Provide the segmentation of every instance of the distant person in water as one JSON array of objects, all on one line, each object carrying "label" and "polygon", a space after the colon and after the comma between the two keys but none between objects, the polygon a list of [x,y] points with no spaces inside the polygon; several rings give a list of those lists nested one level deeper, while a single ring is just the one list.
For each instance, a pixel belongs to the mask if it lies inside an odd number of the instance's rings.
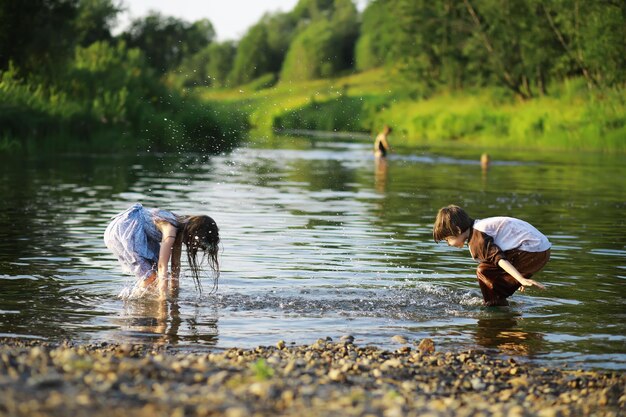
[{"label": "distant person in water", "polygon": [[[219,276],[218,247],[220,241],[218,225],[211,217],[205,215],[191,216],[181,216],[165,210],[144,208],[141,204],[137,203],[115,216],[109,224],[104,234],[105,245],[116,255],[124,271],[135,275],[138,280],[134,288],[142,293],[151,288],[157,288],[160,298],[167,298],[169,288],[172,295],[177,293],[180,273],[182,245],[185,245],[189,266],[197,289],[201,291],[200,274],[200,265],[205,257],[213,275],[213,290],[216,290]],[[167,269],[171,261],[171,272]]]},{"label": "distant person in water", "polygon": [[391,148],[388,141],[388,135],[392,132],[392,128],[386,124],[383,129],[377,136],[375,140],[374,151],[376,157],[386,157],[389,152]]},{"label": "distant person in water", "polygon": [[477,276],[485,306],[508,306],[507,298],[517,290],[523,291],[525,287],[536,286],[545,290],[544,286],[529,278],[543,268],[549,260],[551,244],[545,236],[530,224],[522,220],[510,217],[496,217],[474,220],[460,207],[452,205],[439,209],[433,229],[433,237],[436,242],[446,240],[449,246],[460,248],[467,242],[472,258],[478,261]]},{"label": "distant person in water", "polygon": [[490,157],[488,153],[483,153],[481,156],[480,160],[480,164],[483,171],[487,171],[491,162]]}]

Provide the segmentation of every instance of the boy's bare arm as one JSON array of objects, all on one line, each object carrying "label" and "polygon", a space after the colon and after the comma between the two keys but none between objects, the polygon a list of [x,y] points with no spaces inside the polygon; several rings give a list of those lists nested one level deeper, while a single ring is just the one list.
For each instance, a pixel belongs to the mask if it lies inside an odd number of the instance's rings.
[{"label": "boy's bare arm", "polygon": [[541,289],[545,290],[545,286],[539,283],[534,280],[523,277],[519,271],[507,260],[502,259],[498,262],[498,266],[502,268],[519,282],[522,286],[520,291],[524,291],[524,287],[528,287],[535,286]]}]

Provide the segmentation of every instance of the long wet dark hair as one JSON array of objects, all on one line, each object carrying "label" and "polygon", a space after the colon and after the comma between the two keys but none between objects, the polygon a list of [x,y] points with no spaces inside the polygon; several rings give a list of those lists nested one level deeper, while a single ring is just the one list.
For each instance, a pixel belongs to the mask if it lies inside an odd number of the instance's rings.
[{"label": "long wet dark hair", "polygon": [[219,236],[219,229],[215,221],[211,217],[204,215],[199,216],[187,216],[183,218],[182,241],[185,244],[187,252],[187,257],[196,288],[201,293],[202,287],[200,280],[201,264],[205,257],[212,272],[213,284],[210,294],[216,292],[218,288],[218,282],[220,271],[218,257],[220,237]]}]

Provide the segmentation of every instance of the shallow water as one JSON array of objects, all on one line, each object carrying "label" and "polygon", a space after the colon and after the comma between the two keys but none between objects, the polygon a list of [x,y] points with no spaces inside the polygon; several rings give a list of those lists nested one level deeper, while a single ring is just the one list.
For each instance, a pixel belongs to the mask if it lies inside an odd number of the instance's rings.
[{"label": "shallow water", "polygon": [[[487,174],[481,171],[476,150],[401,150],[382,165],[375,164],[369,144],[282,138],[271,147],[245,146],[225,155],[208,157],[188,154],[104,156],[88,155],[40,155],[21,160],[3,160],[0,168],[2,197],[0,216],[0,335],[59,340],[65,338],[86,342],[155,342],[191,350],[275,344],[279,340],[301,344],[352,333],[357,343],[396,348],[391,336],[402,335],[413,342],[431,336],[439,349],[486,348],[544,363],[566,363],[572,366],[626,369],[626,308],[625,168],[622,156],[571,154],[497,154]],[[103,243],[102,234],[110,217],[137,201],[186,214],[207,213],[216,219],[222,234],[222,274],[218,293],[197,295],[190,280],[184,280],[179,299],[165,304],[152,300],[123,301],[116,297],[129,281]],[[469,252],[432,242],[432,224],[438,208],[451,203],[463,205],[475,218],[506,214],[528,220],[547,235],[553,244],[551,261],[536,278],[549,288],[514,294],[509,308],[483,308]]]}]

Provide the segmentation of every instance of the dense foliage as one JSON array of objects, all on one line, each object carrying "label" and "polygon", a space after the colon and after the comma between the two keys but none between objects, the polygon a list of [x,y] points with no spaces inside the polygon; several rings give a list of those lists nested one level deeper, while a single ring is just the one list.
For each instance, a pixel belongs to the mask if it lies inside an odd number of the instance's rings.
[{"label": "dense foliage", "polygon": [[129,29],[121,36],[130,47],[136,47],[142,50],[153,68],[164,73],[178,66],[186,56],[193,55],[212,42],[215,32],[211,23],[205,19],[189,24],[173,17],[166,17],[156,12],[152,12],[144,18],[136,19],[132,22]]},{"label": "dense foliage", "polygon": [[363,11],[360,30],[360,34],[355,49],[355,64],[357,70],[365,70],[382,66],[389,62],[393,62],[397,40],[402,34],[394,18],[393,10],[388,3],[380,1],[374,1]]},{"label": "dense foliage", "polygon": [[168,78],[170,82],[178,87],[195,87],[199,86],[212,87],[225,87],[229,85],[228,81],[237,50],[236,45],[232,42],[225,42],[221,43],[211,43],[196,54],[185,58],[179,67],[169,73]]},{"label": "dense foliage", "polygon": [[[351,72],[386,66],[403,90],[411,91],[415,97],[426,97],[436,92],[488,86],[502,86],[518,97],[526,99],[547,94],[551,85],[571,78],[582,77],[590,89],[625,86],[626,77],[626,2],[604,0],[371,0],[360,15],[351,0],[300,0],[291,12],[266,15],[246,33],[237,46],[234,60],[227,56],[204,57],[199,64],[204,72],[212,61],[220,62],[220,70],[210,70],[207,79],[223,80],[228,65],[228,83],[204,81],[196,84],[218,87],[243,85],[272,72],[282,83],[333,77]],[[183,78],[193,78],[190,66],[179,72]]]},{"label": "dense foliage", "polygon": [[456,88],[471,86],[502,85],[524,99],[545,94],[551,82],[578,76],[584,77],[590,88],[623,85],[626,81],[626,2],[605,0],[444,0],[433,2],[425,0],[391,0],[387,1],[374,1],[370,7],[386,7],[401,31],[393,54],[402,67],[404,77],[427,93],[440,86]]},{"label": "dense foliage", "polygon": [[0,52],[0,148],[34,147],[55,148],[80,148],[114,150],[122,148],[199,149],[216,152],[229,146],[237,132],[245,128],[245,121],[234,117],[219,122],[212,108],[191,96],[166,86],[159,76],[161,72],[178,66],[184,56],[190,56],[210,44],[215,34],[210,23],[204,20],[190,24],[153,14],[132,23],[129,32],[116,37],[111,35],[111,27],[121,6],[111,0],[36,0],[25,2],[7,0],[0,2]]},{"label": "dense foliage", "polygon": [[601,94],[588,88],[583,77],[567,80],[552,87],[550,94],[529,100],[518,100],[504,87],[487,87],[438,93],[428,98],[415,100],[411,92],[394,87],[394,79],[387,76],[384,69],[378,68],[343,77],[308,81],[295,84],[283,83],[269,89],[255,90],[247,86],[229,90],[204,90],[203,96],[225,114],[244,114],[259,131],[257,135],[270,136],[272,131],[291,133],[304,129],[370,133],[372,139],[385,123],[394,127],[391,139],[394,147],[431,145],[436,146],[477,146],[483,151],[487,148],[588,150],[618,152],[626,152],[626,96],[621,88],[605,89]]},{"label": "dense foliage", "polygon": [[[370,0],[360,14],[352,0],[300,0],[292,11],[266,14],[236,42],[215,42],[215,32],[209,20],[189,22],[155,13],[133,20],[125,31],[113,36],[111,28],[124,5],[121,0],[2,0],[0,10],[0,143],[8,143],[12,137],[48,137],[54,135],[97,136],[101,133],[153,143],[167,149],[190,141],[217,148],[218,139],[246,127],[243,112],[223,113],[224,106],[212,102],[212,109],[195,98],[198,86],[217,90],[233,87],[242,92],[323,79],[333,79],[377,68],[386,69],[381,76],[390,81],[386,93],[365,99],[373,105],[363,106],[353,98],[334,97],[326,103],[309,98],[292,115],[280,115],[276,126],[375,129],[374,122],[384,116],[395,120],[401,112],[395,104],[381,105],[390,96],[414,101],[457,92],[470,95],[485,89],[511,100],[529,101],[557,95],[564,86],[581,80],[587,94],[608,112],[601,123],[620,131],[626,122],[614,112],[622,103],[612,106],[602,102],[603,98],[618,99],[626,86],[626,2],[610,0]],[[437,134],[431,119],[417,123],[424,115],[406,114],[416,123],[406,133],[415,135],[421,122],[429,135]],[[340,109],[351,109],[368,120],[352,120]],[[498,125],[498,117],[480,122]],[[331,115],[323,124],[315,120]],[[389,114],[390,105],[397,113]]]},{"label": "dense foliage", "polygon": [[296,35],[290,46],[281,70],[281,79],[285,81],[299,81],[336,76],[342,71],[353,67],[354,46],[358,35],[358,15],[354,4],[349,0],[336,0],[332,2],[312,1],[306,2],[302,1],[299,6],[309,3],[308,8],[296,8],[296,13],[301,10],[301,14],[307,23]]}]

